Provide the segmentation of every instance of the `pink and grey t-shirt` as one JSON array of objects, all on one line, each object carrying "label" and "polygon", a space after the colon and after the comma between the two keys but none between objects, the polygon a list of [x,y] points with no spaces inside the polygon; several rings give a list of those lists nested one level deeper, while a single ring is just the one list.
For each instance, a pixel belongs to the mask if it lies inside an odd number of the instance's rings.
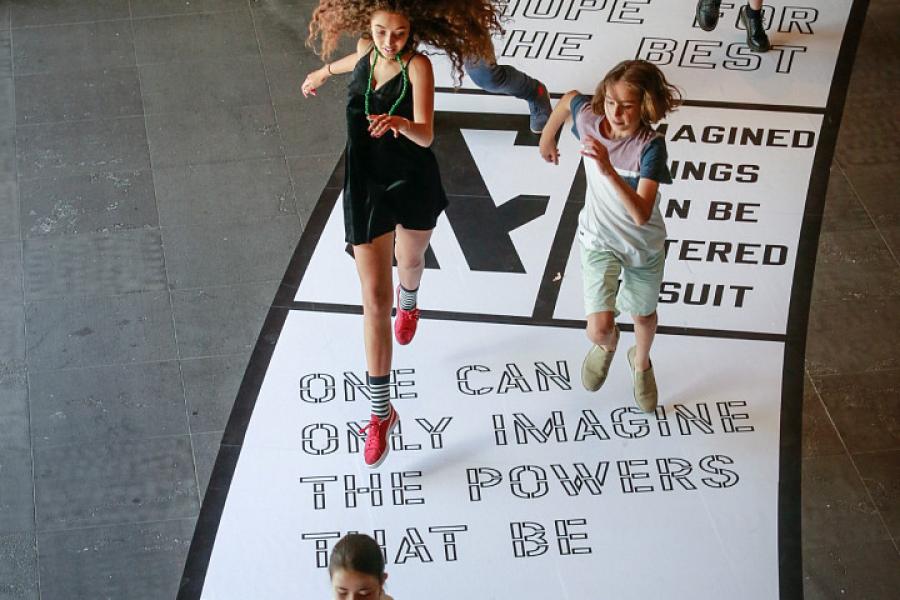
[{"label": "pink and grey t-shirt", "polygon": [[[636,225],[612,187],[592,159],[584,162],[587,181],[585,205],[579,216],[578,238],[581,244],[588,249],[612,251],[627,266],[642,266],[663,251],[666,231],[660,208],[660,193],[656,198],[650,220],[643,225]],[[592,136],[607,148],[611,163],[619,175],[636,191],[640,177],[667,184],[673,183],[667,165],[667,154],[664,137],[649,127],[643,127],[629,137],[621,139],[608,139],[601,134],[600,126],[606,115],[593,113],[590,96],[578,95],[572,98],[570,106],[574,121],[572,132],[580,141]]]}]

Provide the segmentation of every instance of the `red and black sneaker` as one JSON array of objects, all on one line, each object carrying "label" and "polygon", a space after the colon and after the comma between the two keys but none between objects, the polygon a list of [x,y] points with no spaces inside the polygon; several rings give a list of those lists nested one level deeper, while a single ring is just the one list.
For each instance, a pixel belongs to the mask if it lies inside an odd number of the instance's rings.
[{"label": "red and black sneaker", "polygon": [[401,308],[399,299],[400,287],[398,286],[396,291],[397,303],[397,309],[394,324],[394,331],[397,342],[402,345],[406,345],[411,342],[416,332],[420,312],[418,308],[407,310]]},{"label": "red and black sneaker", "polygon": [[364,451],[364,459],[368,468],[377,468],[384,460],[388,453],[390,445],[388,439],[393,429],[399,421],[399,415],[392,405],[390,413],[386,418],[381,419],[373,414],[368,424],[360,433],[365,433],[366,437]]}]

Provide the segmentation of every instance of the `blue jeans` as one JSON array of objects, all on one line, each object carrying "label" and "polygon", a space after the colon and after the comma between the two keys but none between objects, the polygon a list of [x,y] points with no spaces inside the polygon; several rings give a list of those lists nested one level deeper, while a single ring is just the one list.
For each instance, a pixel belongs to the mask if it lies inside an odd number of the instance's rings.
[{"label": "blue jeans", "polygon": [[475,84],[486,91],[511,96],[529,101],[536,100],[539,82],[511,66],[480,60],[478,61],[466,61],[463,66],[468,75]]}]

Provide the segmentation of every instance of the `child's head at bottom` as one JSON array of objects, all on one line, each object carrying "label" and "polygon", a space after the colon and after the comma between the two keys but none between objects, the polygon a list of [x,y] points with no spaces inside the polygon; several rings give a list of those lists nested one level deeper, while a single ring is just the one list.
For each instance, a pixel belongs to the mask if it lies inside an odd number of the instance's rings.
[{"label": "child's head at bottom", "polygon": [[384,558],[381,549],[373,538],[367,535],[352,533],[346,535],[337,542],[332,551],[328,567],[335,599],[346,600],[355,600],[362,599],[377,600],[383,597],[384,593],[383,587],[387,577]]},{"label": "child's head at bottom", "polygon": [[609,112],[610,104],[633,103],[635,116],[645,125],[656,123],[677,107],[681,101],[681,93],[677,87],[670,83],[660,69],[652,63],[642,60],[625,60],[614,66],[597,86],[592,103],[592,108],[597,115]]}]

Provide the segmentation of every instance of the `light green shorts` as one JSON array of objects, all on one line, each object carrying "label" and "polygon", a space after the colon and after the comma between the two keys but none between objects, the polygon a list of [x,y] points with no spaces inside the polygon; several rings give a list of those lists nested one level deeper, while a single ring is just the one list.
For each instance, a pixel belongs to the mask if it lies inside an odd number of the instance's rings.
[{"label": "light green shorts", "polygon": [[[582,274],[586,314],[610,311],[617,315],[621,312],[642,316],[650,315],[656,310],[663,276],[665,253],[662,251],[645,265],[638,267],[626,266],[614,252],[588,249],[579,244],[581,251]],[[620,273],[622,277],[621,287],[619,283]]]}]

